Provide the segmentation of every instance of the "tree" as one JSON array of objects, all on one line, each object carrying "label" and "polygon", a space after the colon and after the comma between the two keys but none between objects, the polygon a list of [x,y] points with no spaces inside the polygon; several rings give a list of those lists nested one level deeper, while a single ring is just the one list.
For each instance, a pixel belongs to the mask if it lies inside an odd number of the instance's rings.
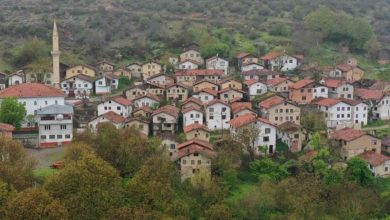
[{"label": "tree", "polygon": [[40,58],[30,63],[26,66],[26,70],[30,72],[32,76],[35,76],[30,79],[34,82],[43,83],[45,83],[44,79],[46,74],[51,74],[52,70],[52,68],[51,64],[52,64],[51,60],[47,57],[43,58]]},{"label": "tree", "polygon": [[368,186],[373,183],[374,178],[370,170],[369,170],[367,162],[362,159],[358,157],[355,157],[350,159],[347,163],[347,167],[345,175],[346,175],[347,179],[352,180],[356,182],[362,186]]},{"label": "tree", "polygon": [[48,58],[50,54],[49,53],[50,50],[47,44],[43,41],[36,38],[29,40],[25,40],[21,45],[14,48],[14,50],[12,58],[11,58],[13,66],[16,68],[20,68],[25,67],[29,64],[43,58]]},{"label": "tree", "polygon": [[80,153],[79,157],[74,157],[75,161],[67,160],[63,169],[57,174],[48,179],[44,186],[46,190],[52,194],[54,198],[58,199],[68,210],[70,219],[103,219],[108,217],[110,211],[120,207],[122,203],[123,188],[122,187],[122,180],[116,170],[106,162],[90,152],[86,151]]},{"label": "tree", "polygon": [[6,218],[12,220],[36,219],[59,220],[64,219],[62,220],[68,219],[67,209],[57,200],[52,197],[48,192],[41,188],[29,188],[19,193],[11,200],[7,204],[5,208]]},{"label": "tree", "polygon": [[24,104],[18,102],[16,98],[11,97],[7,97],[2,100],[0,110],[0,121],[6,123],[14,125],[17,129],[21,127],[21,123],[22,123],[26,115],[26,110]]},{"label": "tree", "polygon": [[27,154],[20,142],[13,140],[3,136],[0,136],[0,178],[6,183],[11,186],[16,188],[17,190],[21,190],[26,188],[32,186],[34,182],[33,171],[36,161],[30,158]]},{"label": "tree", "polygon": [[234,218],[232,212],[230,208],[223,204],[214,204],[216,205],[212,205],[209,209],[206,210],[205,214],[205,218],[211,220],[233,220]]},{"label": "tree", "polygon": [[260,128],[257,124],[253,123],[250,124],[244,127],[242,127],[238,129],[236,134],[234,134],[234,140],[235,140],[237,144],[241,145],[241,147],[249,153],[250,161],[254,161],[255,159],[256,151],[256,147],[260,147],[256,145],[258,140],[261,133],[261,129]]},{"label": "tree", "polygon": [[270,158],[264,158],[264,159],[253,161],[255,162],[250,163],[250,168],[251,174],[257,177],[258,178],[265,177],[265,176],[270,178],[275,181],[278,181],[288,176],[289,174],[285,166],[281,165],[276,162],[275,162]]}]

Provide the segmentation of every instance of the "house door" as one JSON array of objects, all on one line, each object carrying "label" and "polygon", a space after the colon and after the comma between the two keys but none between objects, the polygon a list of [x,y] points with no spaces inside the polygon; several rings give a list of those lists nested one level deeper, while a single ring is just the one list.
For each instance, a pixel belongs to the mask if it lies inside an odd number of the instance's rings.
[{"label": "house door", "polygon": [[275,153],[274,152],[273,145],[269,145],[269,154]]}]

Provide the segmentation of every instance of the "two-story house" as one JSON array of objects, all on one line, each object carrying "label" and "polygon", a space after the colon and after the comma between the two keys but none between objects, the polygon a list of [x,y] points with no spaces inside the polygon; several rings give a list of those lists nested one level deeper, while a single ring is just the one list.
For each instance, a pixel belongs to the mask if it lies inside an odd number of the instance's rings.
[{"label": "two-story house", "polygon": [[225,102],[238,101],[242,99],[243,99],[245,92],[244,92],[241,90],[236,89],[232,88],[226,88],[219,91],[218,90],[219,95],[219,99]]},{"label": "two-story house", "polygon": [[229,129],[229,122],[231,118],[231,109],[229,105],[222,101],[217,99],[215,99],[205,104],[205,110],[207,127],[211,130],[228,129]]},{"label": "two-story house", "polygon": [[145,80],[151,77],[152,76],[159,74],[163,72],[163,68],[162,68],[161,64],[158,63],[153,61],[152,61],[142,64],[142,71],[143,79]]},{"label": "two-story house", "polygon": [[164,86],[169,85],[174,83],[174,78],[166,74],[160,73],[161,74],[157,74],[150,77],[145,80],[148,83],[158,85],[162,85]]},{"label": "two-story house", "polygon": [[182,109],[188,108],[192,107],[201,109],[202,107],[203,109],[203,105],[202,101],[197,98],[193,97],[191,97],[189,98],[183,102],[182,107]]},{"label": "two-story house", "polygon": [[279,125],[287,121],[289,121],[293,122],[298,125],[300,124],[300,118],[301,110],[299,107],[285,99],[279,96],[273,96],[259,103],[259,107],[261,112],[262,117],[267,119],[273,124]]},{"label": "two-story house", "polygon": [[239,90],[242,90],[243,88],[242,84],[239,80],[229,77],[221,80],[220,80],[219,84],[220,84],[221,89],[231,88]]},{"label": "two-story house", "polygon": [[82,74],[86,75],[93,78],[97,75],[96,73],[96,69],[89,65],[83,64],[81,65],[77,65],[70,67],[66,70],[66,77],[64,78],[70,78],[77,75]]},{"label": "two-story house", "polygon": [[94,118],[88,122],[88,126],[90,130],[94,132],[97,131],[99,124],[105,123],[109,123],[113,124],[117,129],[122,128],[124,127],[125,119],[124,117],[112,111],[108,111],[110,112],[107,112]]},{"label": "two-story house", "polygon": [[187,126],[193,124],[204,124],[203,120],[204,118],[203,110],[199,107],[193,107],[193,106],[191,107],[184,108],[182,109],[183,119],[183,126]]},{"label": "two-story house", "polygon": [[204,89],[203,89],[193,93],[193,97],[197,98],[198,99],[203,103],[206,103],[212,100],[217,99],[218,95],[218,92],[215,90],[206,88]]},{"label": "two-story house", "polygon": [[134,99],[132,101],[135,107],[137,108],[145,106],[152,107],[158,106],[158,105],[160,101],[159,97],[155,95],[148,93],[145,95],[144,95],[137,97]]},{"label": "two-story house", "polygon": [[292,56],[285,53],[285,52],[272,51],[268,53],[261,57],[261,59],[267,68],[272,70],[281,71],[288,71],[295,70],[300,64],[300,59],[296,56]]},{"label": "two-story house", "polygon": [[99,116],[108,112],[112,111],[126,118],[130,116],[132,111],[132,105],[133,103],[129,100],[123,97],[119,96],[116,97],[112,98],[111,98],[108,100],[99,104],[98,105],[97,110],[98,108],[98,116]]},{"label": "two-story house", "polygon": [[244,83],[247,87],[248,89],[248,93],[251,99],[255,98],[257,96],[262,95],[266,93],[268,89],[266,84],[255,79],[252,79],[244,81]]},{"label": "two-story house", "polygon": [[184,70],[176,71],[175,76],[176,78],[176,82],[179,82],[185,84],[189,86],[194,86],[195,82],[200,80],[205,79],[216,82],[220,82],[219,81],[224,74],[223,70],[215,70],[201,69],[198,69],[194,70]]},{"label": "two-story house", "polygon": [[208,142],[210,137],[210,131],[207,127],[202,124],[196,123],[192,124],[190,124],[183,127],[183,130],[186,136],[187,141],[188,140],[197,139],[201,140],[206,141]]},{"label": "two-story house", "polygon": [[233,117],[233,118],[246,114],[252,114],[257,115],[257,114],[252,108],[252,103],[250,102],[234,102],[230,104],[232,105],[231,106]]},{"label": "two-story house", "polygon": [[315,83],[313,80],[307,79],[303,79],[298,81],[291,85],[290,86],[289,98],[290,100],[299,104],[307,104],[311,102],[313,100],[314,96],[314,91]]},{"label": "two-story house", "polygon": [[192,45],[186,48],[185,48],[184,52],[180,54],[180,61],[188,60],[192,60],[202,65],[204,64],[204,60],[201,55],[199,51],[199,49],[197,45]]},{"label": "two-story house", "polygon": [[218,83],[214,82],[216,81],[212,81],[204,79],[202,80],[200,80],[194,83],[192,88],[194,93],[204,89],[211,89],[217,91],[218,91]]},{"label": "two-story house", "polygon": [[295,124],[293,121],[285,121],[285,122],[279,125],[278,124],[277,137],[279,139],[289,147],[289,151],[294,152],[298,152],[302,150],[302,143],[304,140],[305,136],[300,125]]},{"label": "two-story house", "polygon": [[265,69],[256,69],[252,70],[246,71],[241,72],[242,77],[243,75],[244,80],[249,80],[253,79],[264,82],[271,79],[279,77],[280,73],[271,70]]},{"label": "two-story house", "polygon": [[228,73],[229,67],[229,62],[225,59],[222,58],[218,56],[218,53],[217,55],[210,58],[206,60],[206,69],[210,69],[223,70],[225,75],[229,74]]},{"label": "two-story house", "polygon": [[325,79],[321,80],[321,83],[327,87],[328,87],[329,95],[330,98],[340,98],[353,99],[354,97],[354,86],[351,84],[341,79],[333,79],[327,78],[329,79]]},{"label": "two-story house", "polygon": [[194,60],[190,59],[186,59],[184,60],[183,60],[177,64],[177,69],[182,70],[198,69],[200,65],[202,64]]},{"label": "two-story house", "polygon": [[378,138],[366,133],[363,131],[350,128],[343,128],[345,129],[338,130],[334,132],[329,135],[331,139],[337,141],[340,152],[341,157],[346,160],[359,155],[367,151],[373,151],[371,152],[381,153],[381,140]]},{"label": "two-story house", "polygon": [[60,83],[62,91],[68,96],[70,97],[74,97],[79,99],[84,98],[89,98],[90,96],[93,92],[93,78],[83,74],[79,74],[70,78],[68,78],[64,80]]},{"label": "two-story house", "polygon": [[258,155],[266,153],[267,154],[271,154],[275,152],[276,146],[276,127],[272,123],[265,119],[259,118],[255,115],[251,114],[247,114],[234,118],[230,122],[230,131],[232,138],[240,142],[244,139],[248,138],[249,139],[253,139],[250,144],[255,154]]},{"label": "two-story house", "polygon": [[97,63],[96,66],[99,71],[106,73],[112,73],[114,70],[115,66],[116,65],[111,62],[104,60],[102,61]]},{"label": "two-story house", "polygon": [[241,66],[251,63],[258,63],[259,61],[259,59],[255,56],[249,53],[245,52],[239,52],[236,56],[238,67],[241,68]]},{"label": "two-story house", "polygon": [[166,105],[155,110],[152,115],[153,130],[153,134],[155,135],[166,132],[171,133],[176,133],[178,129],[178,120],[180,111],[181,110],[176,107],[171,105]]},{"label": "two-story house", "polygon": [[132,78],[142,78],[142,64],[137,63],[133,63],[128,65],[127,64],[126,69],[130,70]]},{"label": "two-story house", "polygon": [[377,103],[374,107],[372,113],[373,111],[373,117],[377,119],[386,120],[390,120],[390,92],[388,92],[383,95],[383,96]]},{"label": "two-story house", "polygon": [[294,84],[295,83],[288,78],[284,77],[278,77],[276,78],[270,79],[265,82],[265,83],[267,86],[269,91],[276,92],[280,92],[285,93],[289,92],[289,89],[292,84]]},{"label": "two-story house", "polygon": [[145,118],[141,117],[134,117],[126,119],[125,124],[124,122],[124,127],[129,128],[133,128],[139,131],[139,132],[147,137],[148,136],[150,131],[149,127],[149,123]]},{"label": "two-story house", "polygon": [[116,76],[108,74],[103,74],[103,75],[97,78],[96,79],[94,83],[95,85],[95,93],[98,94],[109,94],[111,93],[118,88],[119,82],[119,78]]},{"label": "two-story house", "polygon": [[171,100],[183,102],[188,99],[189,91],[189,87],[186,85],[179,83],[172,83],[171,85],[167,85],[166,88],[166,98],[167,100]]}]

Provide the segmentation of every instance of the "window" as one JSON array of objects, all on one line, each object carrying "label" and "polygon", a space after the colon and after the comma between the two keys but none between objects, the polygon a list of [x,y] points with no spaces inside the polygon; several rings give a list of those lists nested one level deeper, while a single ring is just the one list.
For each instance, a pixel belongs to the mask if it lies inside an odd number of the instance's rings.
[{"label": "window", "polygon": [[261,94],[262,93],[262,89],[257,89],[257,94]]},{"label": "window", "polygon": [[51,126],[49,125],[44,125],[44,130],[50,130],[51,128]]},{"label": "window", "polygon": [[49,135],[49,139],[55,139],[55,135]]},{"label": "window", "polygon": [[304,96],[303,95],[302,100],[306,100],[306,96]]},{"label": "window", "polygon": [[46,135],[42,135],[40,136],[41,140],[45,140],[46,139]]},{"label": "window", "polygon": [[223,107],[222,110],[222,112],[226,112],[226,107]]},{"label": "window", "polygon": [[60,125],[60,129],[62,130],[66,130],[67,128],[67,126],[65,125]]},{"label": "window", "polygon": [[61,135],[57,135],[57,139],[62,139],[63,136]]},{"label": "window", "polygon": [[182,160],[182,164],[186,164],[186,160]]},{"label": "window", "polygon": [[34,105],[37,105],[37,101],[34,101]]},{"label": "window", "polygon": [[263,136],[263,142],[269,142],[269,136],[265,136],[264,138]]},{"label": "window", "polygon": [[278,121],[278,117],[275,117],[275,121]]},{"label": "window", "polygon": [[209,116],[209,119],[212,120],[215,118],[213,116]]},{"label": "window", "polygon": [[269,128],[265,128],[265,134],[270,134],[271,133],[271,129]]},{"label": "window", "polygon": [[170,144],[170,149],[173,150],[177,147],[176,146],[175,144]]},{"label": "window", "polygon": [[209,108],[209,112],[214,112],[214,108]]},{"label": "window", "polygon": [[385,167],[385,171],[387,172],[388,171],[388,167]]},{"label": "window", "polygon": [[70,134],[66,134],[65,137],[66,139],[70,139],[71,137],[71,135]]},{"label": "window", "polygon": [[373,140],[371,141],[372,145],[377,145],[377,140]]},{"label": "window", "polygon": [[194,153],[194,157],[195,155],[196,157],[200,155],[198,153]]},{"label": "window", "polygon": [[226,119],[226,115],[222,115],[222,120],[225,120]]},{"label": "window", "polygon": [[191,160],[191,165],[194,165],[195,164],[195,160]]},{"label": "window", "polygon": [[201,160],[198,160],[198,165],[201,165]]},{"label": "window", "polygon": [[117,110],[121,110],[121,107],[119,106],[117,106]]}]

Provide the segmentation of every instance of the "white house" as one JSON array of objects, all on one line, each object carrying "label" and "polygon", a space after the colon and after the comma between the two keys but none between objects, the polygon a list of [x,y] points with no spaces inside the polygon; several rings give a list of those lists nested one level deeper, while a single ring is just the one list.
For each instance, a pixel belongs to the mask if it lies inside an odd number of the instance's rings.
[{"label": "white house", "polygon": [[246,64],[241,66],[241,70],[242,72],[252,70],[256,70],[256,69],[260,70],[265,68],[264,67],[256,63],[248,63],[250,64]]},{"label": "white house", "polygon": [[157,96],[149,93],[148,93],[145,95],[139,96],[132,100],[133,103],[136,108],[146,106],[152,107],[158,105],[160,100]]},{"label": "white house", "polygon": [[218,54],[217,55],[210,58],[206,60],[206,69],[212,69],[223,70],[225,75],[229,74],[228,73],[229,66],[229,62],[228,61],[224,59],[219,57]]},{"label": "white house", "polygon": [[154,135],[166,133],[170,133],[174,134],[177,132],[178,128],[178,120],[180,111],[181,110],[176,107],[171,105],[166,105],[164,106],[159,108],[154,111],[153,112],[152,116],[153,128],[153,133]]},{"label": "white house", "polygon": [[266,54],[262,57],[261,58],[268,69],[279,71],[288,71],[293,70],[297,68],[299,64],[299,59],[295,56],[291,56],[287,54],[284,52],[277,52],[273,51]]},{"label": "white house", "polygon": [[54,147],[61,146],[65,144],[69,144],[72,140],[73,136],[73,107],[69,105],[58,105],[54,104],[41,109],[37,110],[37,117],[39,132],[39,147]]},{"label": "white house", "polygon": [[98,116],[102,115],[108,112],[112,111],[119,115],[120,115],[126,118],[130,116],[132,111],[132,105],[133,103],[129,100],[123,97],[118,96],[101,103],[97,106],[98,110]]},{"label": "white house", "polygon": [[24,74],[22,70],[18,71],[17,72],[12,74],[8,76],[8,86],[12,86],[22,84],[24,81]]},{"label": "white house", "polygon": [[384,155],[380,153],[371,151],[367,151],[359,155],[359,157],[366,161],[368,165],[368,167],[374,176],[383,177],[389,177],[390,175],[390,157]]},{"label": "white house", "polygon": [[62,81],[60,85],[62,90],[66,95],[70,97],[83,98],[89,98],[89,97],[93,92],[93,80],[92,78],[88,76],[83,74],[80,74],[69,78]]},{"label": "white house", "polygon": [[98,94],[109,94],[114,90],[118,88],[119,82],[119,78],[113,75],[104,74],[104,75],[100,77],[95,80],[95,93]]},{"label": "white house", "polygon": [[[35,115],[37,110],[41,109],[48,106],[56,104],[59,105],[65,105],[65,94],[59,89],[46,85],[38,83],[25,83],[23,84],[15,85],[0,91],[0,101],[7,97],[13,97],[17,98],[19,102],[24,104],[26,109],[26,115]],[[34,126],[29,122],[25,122],[22,126]]]},{"label": "white house", "polygon": [[177,69],[185,70],[188,69],[198,69],[201,64],[196,61],[189,59],[187,59],[182,61],[177,64]]},{"label": "white house", "polygon": [[206,103],[211,101],[217,98],[218,96],[218,91],[212,89],[206,88],[203,89],[199,91],[194,93],[193,96],[194,97],[198,99],[203,103]]},{"label": "white house", "polygon": [[197,123],[199,124],[203,124],[203,111],[199,108],[194,107],[190,107],[182,110],[183,116],[183,127],[193,124]]},{"label": "white house", "polygon": [[255,114],[247,114],[236,117],[230,121],[230,131],[233,138],[240,141],[239,135],[248,135],[247,138],[254,139],[252,148],[253,148],[256,155],[264,154],[263,152],[270,154],[274,153],[276,149],[276,127],[272,123],[267,120],[262,118],[258,118]]},{"label": "white house", "polygon": [[122,128],[124,127],[125,119],[123,116],[119,115],[114,112],[111,111],[96,117],[90,121],[88,122],[88,126],[91,131],[96,131],[98,127],[99,124],[104,123],[111,123],[117,128]]},{"label": "white house", "polygon": [[132,78],[142,78],[142,65],[137,63],[131,63],[133,64],[129,64],[126,68],[129,70],[130,70]]},{"label": "white house", "polygon": [[324,79],[319,82],[323,84],[323,85],[329,88],[329,97],[332,98],[342,98],[353,99],[354,97],[354,86],[350,84],[343,80],[339,79]]},{"label": "white house", "polygon": [[227,129],[230,127],[229,122],[231,118],[231,109],[229,105],[219,100],[215,99],[205,104],[206,120],[207,126],[210,130]]},{"label": "white house", "polygon": [[266,69],[253,69],[255,70],[250,70],[241,72],[242,77],[243,75],[244,80],[248,80],[255,79],[259,81],[265,81],[270,80],[276,78],[277,78],[281,75],[278,72]]},{"label": "white house", "polygon": [[373,110],[373,114],[374,118],[385,120],[390,120],[390,94],[389,92],[385,94],[384,95],[380,101],[374,106]]},{"label": "white house", "polygon": [[267,93],[268,87],[267,89],[267,85],[255,79],[251,79],[253,80],[248,80],[243,83],[246,84],[248,88],[248,93],[251,98],[253,98],[255,96],[261,95]]},{"label": "white house", "polygon": [[329,94],[328,87],[321,85],[315,85],[315,87],[313,89],[313,97],[314,99],[322,97],[323,98],[328,98],[328,92]]},{"label": "white house", "polygon": [[336,130],[344,128],[360,128],[362,126],[367,124],[368,112],[368,106],[364,103],[359,101],[342,99],[328,98],[323,99],[319,99],[314,102],[318,107],[318,109],[324,113],[326,124],[329,129],[336,129]]}]

